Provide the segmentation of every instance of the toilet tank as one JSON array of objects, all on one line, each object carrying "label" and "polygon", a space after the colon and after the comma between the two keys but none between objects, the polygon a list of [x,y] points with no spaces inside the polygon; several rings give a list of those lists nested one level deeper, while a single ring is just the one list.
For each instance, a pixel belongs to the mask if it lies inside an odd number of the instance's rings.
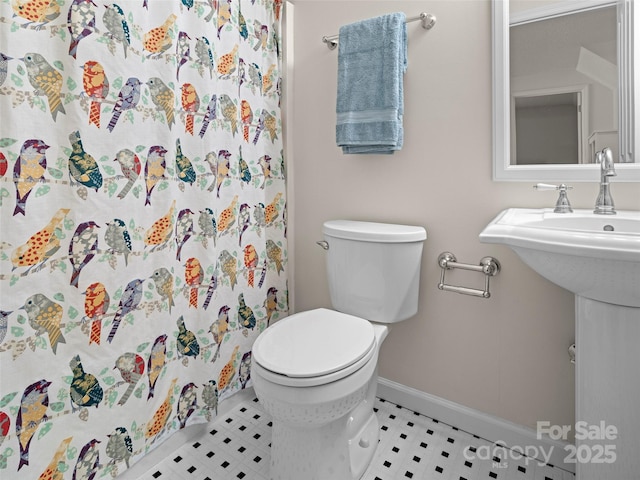
[{"label": "toilet tank", "polygon": [[338,311],[354,315],[379,323],[394,323],[411,317],[417,313],[418,307],[421,259],[426,232],[424,227],[343,220],[334,220],[323,223],[323,236],[328,245],[326,253],[328,281],[332,305]]}]

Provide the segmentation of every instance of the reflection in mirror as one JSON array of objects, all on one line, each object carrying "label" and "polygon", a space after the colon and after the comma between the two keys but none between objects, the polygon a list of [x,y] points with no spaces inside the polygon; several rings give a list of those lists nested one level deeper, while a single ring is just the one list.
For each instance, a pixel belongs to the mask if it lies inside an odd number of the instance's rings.
[{"label": "reflection in mirror", "polygon": [[576,164],[589,158],[582,155],[582,132],[583,126],[581,110],[582,109],[581,92],[569,92],[552,94],[529,94],[521,93],[512,95],[511,160],[512,164],[528,165],[537,164]]},{"label": "reflection in mirror", "polygon": [[594,163],[594,157],[589,154],[588,141],[602,138],[604,132],[610,132],[605,139],[612,144],[602,146],[614,147],[614,158],[617,158],[618,131],[618,78],[616,36],[616,5],[518,24],[511,23],[509,30],[511,107],[511,165]]},{"label": "reflection in mirror", "polygon": [[640,7],[634,8],[634,0],[492,0],[493,11],[494,127],[494,179],[532,181],[598,181],[598,171],[594,161],[596,151],[611,147],[619,164],[617,181],[640,181],[640,160],[634,157],[634,145],[640,142],[640,127],[635,120],[635,111],[639,110],[640,98],[636,98],[634,87],[635,64],[639,64],[640,48],[634,49],[633,25],[640,15]]}]

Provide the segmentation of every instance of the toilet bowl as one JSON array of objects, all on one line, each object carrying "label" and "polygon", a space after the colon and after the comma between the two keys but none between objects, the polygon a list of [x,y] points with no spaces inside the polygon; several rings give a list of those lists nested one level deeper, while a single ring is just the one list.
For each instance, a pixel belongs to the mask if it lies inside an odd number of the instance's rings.
[{"label": "toilet bowl", "polygon": [[329,221],[323,226],[331,297],[335,310],[321,308],[297,313],[280,320],[261,333],[253,345],[251,374],[255,392],[265,411],[272,416],[272,430],[270,480],[356,480],[361,478],[372,459],[379,440],[379,425],[373,409],[377,384],[377,366],[380,347],[389,332],[389,324],[411,317],[417,310],[422,243],[426,238],[426,231],[421,227],[347,221]]},{"label": "toilet bowl", "polygon": [[[326,309],[317,309],[292,315],[274,324],[271,334],[259,337],[253,348],[252,376],[254,388],[263,407],[273,418],[271,479],[359,479],[369,465],[378,442],[379,426],[373,410],[377,381],[377,364],[379,348],[388,331],[387,325],[375,325],[357,317]],[[340,352],[340,356],[319,355],[322,345]],[[342,329],[339,342],[335,342],[336,329],[332,333],[332,327]],[[272,359],[268,353],[274,350],[284,354]],[[315,346],[309,342],[310,337],[315,339]],[[273,371],[284,370],[289,374],[277,373]],[[310,330],[314,333],[308,336],[304,330]],[[291,349],[296,343],[300,347]]]}]

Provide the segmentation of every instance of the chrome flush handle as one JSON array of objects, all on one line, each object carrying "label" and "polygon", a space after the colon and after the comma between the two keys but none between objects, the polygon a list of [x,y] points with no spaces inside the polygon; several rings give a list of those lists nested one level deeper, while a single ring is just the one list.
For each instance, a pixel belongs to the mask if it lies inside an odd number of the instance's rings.
[{"label": "chrome flush handle", "polygon": [[329,245],[327,241],[317,241],[316,244],[323,248],[325,250],[329,250]]}]

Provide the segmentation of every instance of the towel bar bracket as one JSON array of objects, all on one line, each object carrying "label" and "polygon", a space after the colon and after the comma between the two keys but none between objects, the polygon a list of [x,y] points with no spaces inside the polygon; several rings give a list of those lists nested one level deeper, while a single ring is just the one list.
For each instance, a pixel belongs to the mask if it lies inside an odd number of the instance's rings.
[{"label": "towel bar bracket", "polygon": [[[412,17],[406,18],[406,23],[412,22],[420,20],[424,29],[429,31],[435,25],[436,21],[436,16],[430,13],[421,12],[419,15]],[[322,42],[324,42],[330,50],[334,50],[338,45],[339,35],[332,35],[328,36],[322,36]]]},{"label": "towel bar bracket", "polygon": [[[478,265],[458,263],[455,255],[449,252],[443,252],[438,257],[438,264],[441,269],[440,281],[438,287],[440,290],[453,292],[485,298],[490,298],[489,285],[490,277],[497,275],[500,271],[501,267],[497,259],[488,256],[481,259]],[[445,272],[454,268],[473,271],[483,273],[485,277],[485,285],[483,290],[445,284]]]}]

